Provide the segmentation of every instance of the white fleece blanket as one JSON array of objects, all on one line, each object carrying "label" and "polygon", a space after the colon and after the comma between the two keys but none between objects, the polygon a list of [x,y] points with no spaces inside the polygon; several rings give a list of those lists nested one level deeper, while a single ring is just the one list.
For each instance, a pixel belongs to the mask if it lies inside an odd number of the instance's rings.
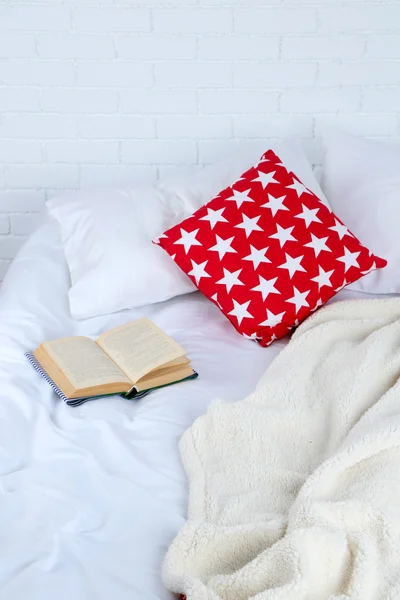
[{"label": "white fleece blanket", "polygon": [[330,305],[309,318],[295,333],[291,342],[274,361],[252,395],[235,405],[216,400],[205,416],[199,418],[181,439],[181,452],[190,487],[188,521],[172,543],[165,560],[163,574],[165,584],[170,590],[187,595],[187,600],[400,600],[400,329],[400,301],[396,299],[347,301]]}]

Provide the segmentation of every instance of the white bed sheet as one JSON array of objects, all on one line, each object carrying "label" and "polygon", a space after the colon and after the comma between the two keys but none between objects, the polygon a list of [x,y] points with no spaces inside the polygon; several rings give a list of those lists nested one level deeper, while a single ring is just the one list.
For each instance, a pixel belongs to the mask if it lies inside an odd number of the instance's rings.
[{"label": "white bed sheet", "polygon": [[[161,583],[160,566],[167,547],[185,518],[187,494],[185,476],[179,459],[178,440],[182,433],[216,396],[229,401],[238,400],[250,392],[267,366],[287,342],[280,341],[265,349],[239,336],[214,306],[198,293],[180,297],[161,304],[79,322],[72,321],[69,314],[67,295],[69,277],[55,225],[45,220],[19,254],[8,273],[0,292],[0,600],[41,600],[49,598],[83,600],[162,600],[172,598]],[[144,315],[150,317],[182,344],[199,374],[198,380],[157,391],[137,402],[114,397],[87,403],[75,408],[65,406],[25,360],[23,352],[35,348],[42,340],[77,334],[95,336],[105,330]],[[341,297],[355,297],[361,294],[342,292]]]}]

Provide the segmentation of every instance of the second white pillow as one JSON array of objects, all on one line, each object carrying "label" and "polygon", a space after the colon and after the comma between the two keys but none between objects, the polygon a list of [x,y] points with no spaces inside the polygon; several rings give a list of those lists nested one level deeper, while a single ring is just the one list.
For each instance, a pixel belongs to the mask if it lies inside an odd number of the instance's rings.
[{"label": "second white pillow", "polygon": [[388,263],[384,269],[373,271],[348,288],[376,294],[400,293],[400,276],[398,270],[400,259],[399,227],[400,221],[400,144],[377,142],[334,129],[327,129],[323,136],[326,153],[322,174],[322,185],[333,211],[372,252],[386,259]]}]

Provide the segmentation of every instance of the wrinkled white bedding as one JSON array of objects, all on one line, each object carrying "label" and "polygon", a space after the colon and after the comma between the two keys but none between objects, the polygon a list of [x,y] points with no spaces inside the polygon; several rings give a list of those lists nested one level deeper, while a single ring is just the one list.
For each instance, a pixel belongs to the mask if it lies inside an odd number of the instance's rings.
[{"label": "wrinkled white bedding", "polygon": [[[69,278],[55,225],[46,220],[25,246],[12,266],[0,291],[0,600],[40,600],[54,598],[58,600],[165,599],[172,597],[162,586],[160,566],[168,545],[184,521],[187,502],[186,478],[180,463],[177,442],[182,433],[216,396],[231,401],[238,400],[252,391],[265,368],[287,342],[281,341],[266,349],[240,337],[218,310],[198,293],[180,297],[161,304],[79,322],[71,321],[67,299]],[[150,317],[182,344],[199,374],[198,380],[161,390],[136,403],[115,397],[87,403],[77,408],[66,407],[25,361],[24,351],[35,348],[41,341],[74,334],[93,335],[143,315]],[[349,297],[350,293],[342,292],[340,297]]]},{"label": "wrinkled white bedding", "polygon": [[[54,225],[48,221],[33,235],[9,271],[0,294],[0,600],[40,600],[54,598],[58,600],[162,599],[171,597],[161,584],[160,565],[170,541],[183,522],[186,510],[186,479],[180,464],[177,442],[180,436],[216,395],[235,401],[251,391],[268,363],[278,352],[284,341],[266,350],[240,337],[213,305],[196,293],[157,305],[79,322],[71,321],[67,302],[68,274]],[[156,392],[137,403],[116,398],[97,400],[75,408],[65,406],[26,361],[22,352],[36,347],[41,341],[71,334],[97,335],[102,331],[143,315],[149,316],[183,345],[200,375],[198,380]]]}]

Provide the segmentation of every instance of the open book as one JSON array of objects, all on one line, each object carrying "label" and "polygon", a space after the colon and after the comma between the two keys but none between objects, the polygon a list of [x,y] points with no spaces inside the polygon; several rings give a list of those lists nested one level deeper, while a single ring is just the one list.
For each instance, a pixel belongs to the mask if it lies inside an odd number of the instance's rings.
[{"label": "open book", "polygon": [[113,329],[99,336],[96,341],[86,337],[76,336],[43,343],[34,351],[33,355],[44,371],[68,399],[80,398],[122,393],[129,395],[178,382],[196,375],[192,368],[183,348],[147,318],[141,319]]}]

